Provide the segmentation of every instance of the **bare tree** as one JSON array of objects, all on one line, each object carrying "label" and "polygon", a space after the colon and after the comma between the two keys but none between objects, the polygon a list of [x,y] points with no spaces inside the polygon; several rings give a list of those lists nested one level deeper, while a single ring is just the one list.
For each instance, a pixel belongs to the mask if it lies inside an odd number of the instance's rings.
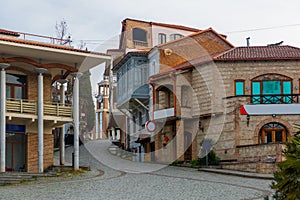
[{"label": "bare tree", "polygon": [[72,41],[71,42],[71,37],[69,33],[68,32],[68,27],[67,23],[65,19],[63,19],[58,23],[57,21],[55,26],[57,37],[60,40],[57,40],[57,44],[64,45],[68,44],[70,45]]}]

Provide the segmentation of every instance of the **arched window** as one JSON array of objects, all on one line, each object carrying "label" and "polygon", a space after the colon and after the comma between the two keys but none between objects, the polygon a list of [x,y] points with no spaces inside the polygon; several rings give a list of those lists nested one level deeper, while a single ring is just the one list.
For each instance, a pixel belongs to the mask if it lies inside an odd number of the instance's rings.
[{"label": "arched window", "polygon": [[166,34],[162,33],[159,33],[158,36],[158,44],[161,44],[166,43]]},{"label": "arched window", "polygon": [[134,41],[138,41],[147,42],[147,33],[144,29],[138,28],[134,28],[133,31],[133,39]]},{"label": "arched window", "polygon": [[292,94],[292,79],[286,76],[278,74],[265,74],[257,77],[251,80],[252,84],[252,103],[255,104],[273,104],[288,103],[292,103],[293,101],[291,94]]},{"label": "arched window", "polygon": [[287,140],[287,131],[285,127],[281,124],[273,122],[267,124],[262,127],[259,133],[259,144],[263,144],[281,142],[286,142]]},{"label": "arched window", "polygon": [[183,35],[179,34],[171,34],[170,37],[170,41],[178,39],[184,37]]}]

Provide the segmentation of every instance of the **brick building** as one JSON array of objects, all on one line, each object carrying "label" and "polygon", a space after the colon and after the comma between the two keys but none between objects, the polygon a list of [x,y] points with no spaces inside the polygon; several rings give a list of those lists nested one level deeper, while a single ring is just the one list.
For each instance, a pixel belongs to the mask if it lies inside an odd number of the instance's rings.
[{"label": "brick building", "polygon": [[[53,165],[53,145],[54,140],[52,130],[62,127],[65,123],[73,123],[74,129],[74,169],[77,170],[79,166],[79,151],[78,147],[79,143],[78,139],[79,133],[79,108],[78,101],[79,95],[78,78],[81,73],[78,72],[87,70],[111,58],[104,54],[75,49],[72,47],[53,44],[58,40],[55,38],[15,32],[0,29],[0,50],[1,56],[0,60],[1,74],[1,101],[0,144],[1,172],[10,171],[42,172],[48,167]],[[72,78],[74,79],[73,98],[72,96],[73,105],[65,99],[65,83]],[[61,91],[60,102],[53,102],[51,88],[56,82],[60,82],[60,87]],[[62,137],[61,153],[63,151],[64,136]],[[32,40],[26,40],[27,36]],[[32,41],[33,37],[37,41]],[[62,130],[61,134],[65,134]]]},{"label": "brick building", "polygon": [[[112,135],[112,138],[116,138],[120,141],[120,145],[125,149],[131,149],[132,145],[140,145],[138,144],[131,144],[136,141],[141,142],[141,139],[147,143],[142,142],[139,152],[146,152],[150,151],[149,143],[150,141],[146,132],[145,125],[148,119],[149,85],[147,82],[149,75],[149,67],[145,65],[144,61],[147,60],[147,52],[155,46],[175,40],[199,31],[199,29],[187,27],[179,25],[151,22],[127,18],[122,21],[122,26],[119,45],[119,49],[111,49],[106,52],[114,58],[114,63],[108,63],[105,71],[105,75],[110,77],[110,115],[108,125],[101,123],[104,126],[108,127],[108,131],[107,135]],[[131,77],[130,81],[135,81],[132,85],[118,82],[127,79],[130,75]],[[114,68],[114,72],[110,70]],[[123,90],[119,90],[121,86]],[[118,73],[122,75],[117,76]],[[108,72],[111,72],[110,76]],[[140,133],[141,135],[139,140]]]}]

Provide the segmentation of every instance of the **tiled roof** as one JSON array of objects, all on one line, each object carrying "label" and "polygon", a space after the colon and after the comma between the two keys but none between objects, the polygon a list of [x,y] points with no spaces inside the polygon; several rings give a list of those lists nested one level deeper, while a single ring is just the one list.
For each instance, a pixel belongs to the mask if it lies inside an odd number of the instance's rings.
[{"label": "tiled roof", "polygon": [[291,60],[296,59],[296,60],[300,59],[300,48],[299,48],[286,45],[282,46],[259,46],[239,47],[233,48],[214,57],[214,60],[225,61],[238,61],[257,60],[287,60],[285,59]]},{"label": "tiled roof", "polygon": [[150,24],[158,26],[160,26],[164,27],[177,29],[189,31],[196,32],[200,31],[200,29],[198,29],[190,27],[183,26],[179,25],[169,24],[154,22],[150,22]]},{"label": "tiled roof", "polygon": [[10,35],[13,36],[17,36],[17,37],[21,35],[17,32],[7,30],[3,29],[0,29],[0,34]]},{"label": "tiled roof", "polygon": [[0,36],[0,41],[3,41],[16,43],[29,45],[45,47],[57,49],[72,51],[76,52],[87,53],[98,55],[108,55],[103,53],[98,52],[94,52],[85,50],[76,49],[72,47],[60,45],[51,44],[47,43],[38,42],[34,41],[26,40],[11,38],[1,38]]}]

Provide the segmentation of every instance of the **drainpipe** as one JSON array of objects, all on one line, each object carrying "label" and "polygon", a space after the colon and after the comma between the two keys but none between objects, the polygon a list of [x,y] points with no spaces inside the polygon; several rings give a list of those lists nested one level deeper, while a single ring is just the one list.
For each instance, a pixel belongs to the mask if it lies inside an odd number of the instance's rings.
[{"label": "drainpipe", "polygon": [[0,63],[1,73],[1,80],[0,87],[1,89],[0,94],[1,98],[0,103],[1,107],[0,125],[0,155],[1,159],[0,166],[0,172],[5,172],[5,168],[6,144],[6,74],[5,69],[10,66],[10,64],[4,63]]}]

